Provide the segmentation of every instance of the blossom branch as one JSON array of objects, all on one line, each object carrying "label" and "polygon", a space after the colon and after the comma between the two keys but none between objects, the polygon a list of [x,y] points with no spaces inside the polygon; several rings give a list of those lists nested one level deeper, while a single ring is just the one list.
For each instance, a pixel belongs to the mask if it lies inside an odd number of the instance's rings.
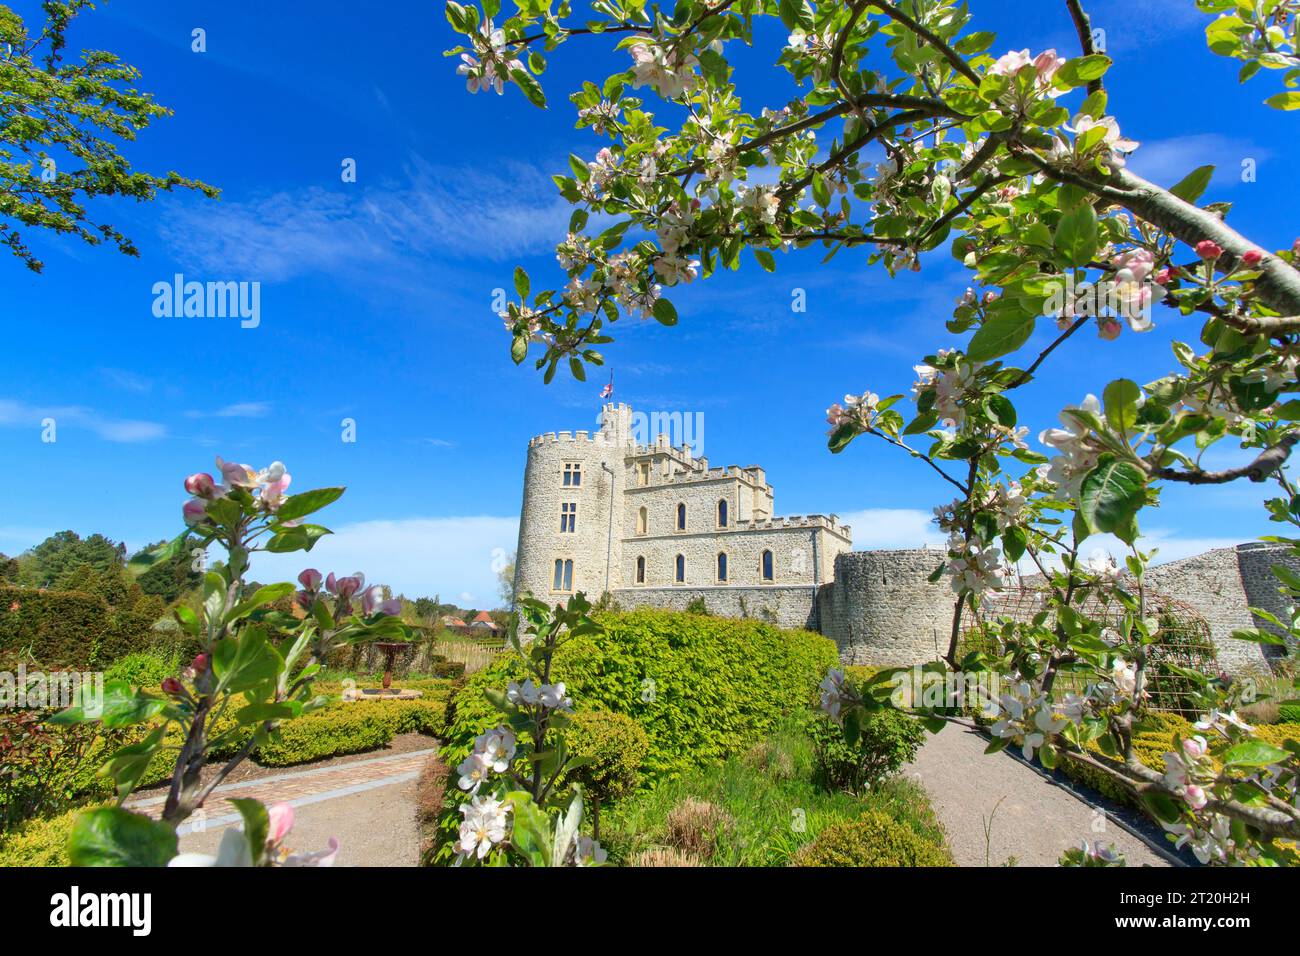
[{"label": "blossom branch", "polygon": [[1254,482],[1262,482],[1283,466],[1296,442],[1300,440],[1300,434],[1292,433],[1284,436],[1276,444],[1265,449],[1249,464],[1237,468],[1215,471],[1197,469],[1182,471],[1169,467],[1148,469],[1150,476],[1156,478],[1196,485],[1223,484],[1244,478]]}]

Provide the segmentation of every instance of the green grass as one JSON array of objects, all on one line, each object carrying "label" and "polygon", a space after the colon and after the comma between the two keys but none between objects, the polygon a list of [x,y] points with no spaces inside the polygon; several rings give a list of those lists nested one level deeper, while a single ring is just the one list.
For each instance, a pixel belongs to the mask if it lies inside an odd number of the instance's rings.
[{"label": "green grass", "polygon": [[902,777],[893,778],[861,798],[845,793],[829,793],[815,784],[813,746],[797,721],[790,721],[747,754],[732,757],[721,764],[702,768],[633,796],[603,813],[601,839],[615,861],[625,864],[640,851],[666,845],[667,820],[672,810],[690,797],[719,806],[731,819],[712,854],[702,862],[711,866],[786,866],[795,852],[832,824],[857,820],[865,811],[877,809],[904,823],[921,836],[942,845],[945,839],[923,789]]}]

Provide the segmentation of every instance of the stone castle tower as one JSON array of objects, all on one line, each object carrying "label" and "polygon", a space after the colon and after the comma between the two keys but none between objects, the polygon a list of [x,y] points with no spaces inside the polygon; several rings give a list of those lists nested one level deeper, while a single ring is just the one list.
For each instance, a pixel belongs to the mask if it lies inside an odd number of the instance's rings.
[{"label": "stone castle tower", "polygon": [[515,590],[555,603],[580,590],[594,600],[607,593],[624,607],[647,605],[680,609],[699,598],[712,613],[766,618],[787,626],[807,627],[816,625],[817,588],[833,579],[836,556],[851,549],[850,529],[833,515],[774,516],[774,493],[761,467],[710,467],[706,458],[693,456],[690,445],[673,446],[665,434],[648,443],[636,442],[634,412],[626,405],[609,404],[602,409],[600,430],[548,433],[529,442],[516,563]]}]

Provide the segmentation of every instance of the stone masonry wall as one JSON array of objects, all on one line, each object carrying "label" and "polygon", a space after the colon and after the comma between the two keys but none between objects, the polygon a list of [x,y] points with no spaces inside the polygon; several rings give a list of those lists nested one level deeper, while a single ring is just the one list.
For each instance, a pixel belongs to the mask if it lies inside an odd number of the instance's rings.
[{"label": "stone masonry wall", "polygon": [[1147,583],[1156,590],[1193,607],[1208,622],[1221,668],[1233,673],[1267,671],[1269,658],[1277,655],[1263,646],[1231,638],[1232,630],[1262,625],[1248,612],[1251,605],[1286,615],[1271,569],[1272,564],[1283,563],[1300,570],[1282,546],[1261,542],[1211,550],[1199,555],[1150,568],[1146,576]]},{"label": "stone masonry wall", "polygon": [[882,666],[906,666],[931,660],[946,652],[955,597],[945,578],[933,584],[926,580],[944,558],[938,550],[913,549],[843,553],[836,558],[834,584],[822,586],[818,595],[818,614],[821,633],[837,641],[842,663]]}]

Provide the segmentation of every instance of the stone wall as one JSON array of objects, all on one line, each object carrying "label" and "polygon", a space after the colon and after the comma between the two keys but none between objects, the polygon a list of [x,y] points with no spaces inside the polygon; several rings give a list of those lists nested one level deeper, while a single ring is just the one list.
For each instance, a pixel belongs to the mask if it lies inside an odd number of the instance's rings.
[{"label": "stone wall", "polygon": [[1220,667],[1232,673],[1259,672],[1268,669],[1270,658],[1278,657],[1282,649],[1232,639],[1232,630],[1264,625],[1249,612],[1250,606],[1259,607],[1284,617],[1289,614],[1277,589],[1277,582],[1270,569],[1273,564],[1283,563],[1300,572],[1300,565],[1287,554],[1284,546],[1263,542],[1256,542],[1212,550],[1199,555],[1150,568],[1146,576],[1147,583],[1156,590],[1189,605],[1206,619],[1217,651]]},{"label": "stone wall", "polygon": [[880,666],[909,665],[928,661],[946,652],[955,598],[946,578],[932,584],[927,580],[945,556],[939,550],[914,549],[843,553],[835,561],[835,583],[818,589],[818,618],[821,632],[838,643],[842,663]]}]

